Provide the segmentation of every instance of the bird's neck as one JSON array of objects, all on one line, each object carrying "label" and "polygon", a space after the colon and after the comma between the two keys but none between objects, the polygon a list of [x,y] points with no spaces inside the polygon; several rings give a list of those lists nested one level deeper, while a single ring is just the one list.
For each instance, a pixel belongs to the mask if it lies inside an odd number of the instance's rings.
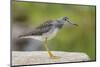
[{"label": "bird's neck", "polygon": [[60,29],[63,27],[64,23],[62,21],[58,20],[57,19],[58,24],[55,26]]}]

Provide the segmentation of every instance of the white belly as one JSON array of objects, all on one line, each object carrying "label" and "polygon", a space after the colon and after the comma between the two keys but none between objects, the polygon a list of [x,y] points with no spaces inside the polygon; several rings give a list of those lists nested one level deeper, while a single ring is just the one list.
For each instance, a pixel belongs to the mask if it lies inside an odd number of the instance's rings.
[{"label": "white belly", "polygon": [[47,36],[47,40],[49,40],[56,36],[57,31],[58,33],[58,28],[57,28],[53,30],[52,30],[47,33],[46,33],[41,36],[26,36],[22,38],[30,38],[42,41],[44,41]]},{"label": "white belly", "polygon": [[49,40],[55,37],[58,31],[58,28],[57,28],[53,30],[52,30],[47,33],[46,32],[43,36],[42,35],[43,39],[47,37],[48,41]]}]

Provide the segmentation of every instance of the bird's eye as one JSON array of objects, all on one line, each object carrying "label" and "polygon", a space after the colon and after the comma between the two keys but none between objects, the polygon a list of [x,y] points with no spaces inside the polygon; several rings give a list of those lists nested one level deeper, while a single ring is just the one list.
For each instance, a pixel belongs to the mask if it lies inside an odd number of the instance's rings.
[{"label": "bird's eye", "polygon": [[67,21],[68,17],[64,17],[63,20],[66,21]]},{"label": "bird's eye", "polygon": [[64,20],[66,21],[68,19],[65,18]]}]

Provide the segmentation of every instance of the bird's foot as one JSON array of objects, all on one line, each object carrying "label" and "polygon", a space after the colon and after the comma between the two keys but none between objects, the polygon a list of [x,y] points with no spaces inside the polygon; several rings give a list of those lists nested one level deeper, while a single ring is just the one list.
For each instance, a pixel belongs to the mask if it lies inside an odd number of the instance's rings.
[{"label": "bird's foot", "polygon": [[52,56],[49,58],[54,59],[60,59],[60,57],[58,56]]}]

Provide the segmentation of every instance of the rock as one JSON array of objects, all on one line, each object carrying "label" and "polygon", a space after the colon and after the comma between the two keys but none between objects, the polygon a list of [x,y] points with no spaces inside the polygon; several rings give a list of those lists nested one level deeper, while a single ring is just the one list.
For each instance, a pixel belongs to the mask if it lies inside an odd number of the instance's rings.
[{"label": "rock", "polygon": [[68,52],[56,51],[52,51],[53,54],[60,57],[59,59],[53,59],[49,58],[46,51],[12,51],[12,66],[19,65],[23,65],[38,64],[42,64],[51,63],[55,63],[70,62],[74,62],[85,61],[89,61],[90,59],[88,55],[84,53],[78,52]]}]

